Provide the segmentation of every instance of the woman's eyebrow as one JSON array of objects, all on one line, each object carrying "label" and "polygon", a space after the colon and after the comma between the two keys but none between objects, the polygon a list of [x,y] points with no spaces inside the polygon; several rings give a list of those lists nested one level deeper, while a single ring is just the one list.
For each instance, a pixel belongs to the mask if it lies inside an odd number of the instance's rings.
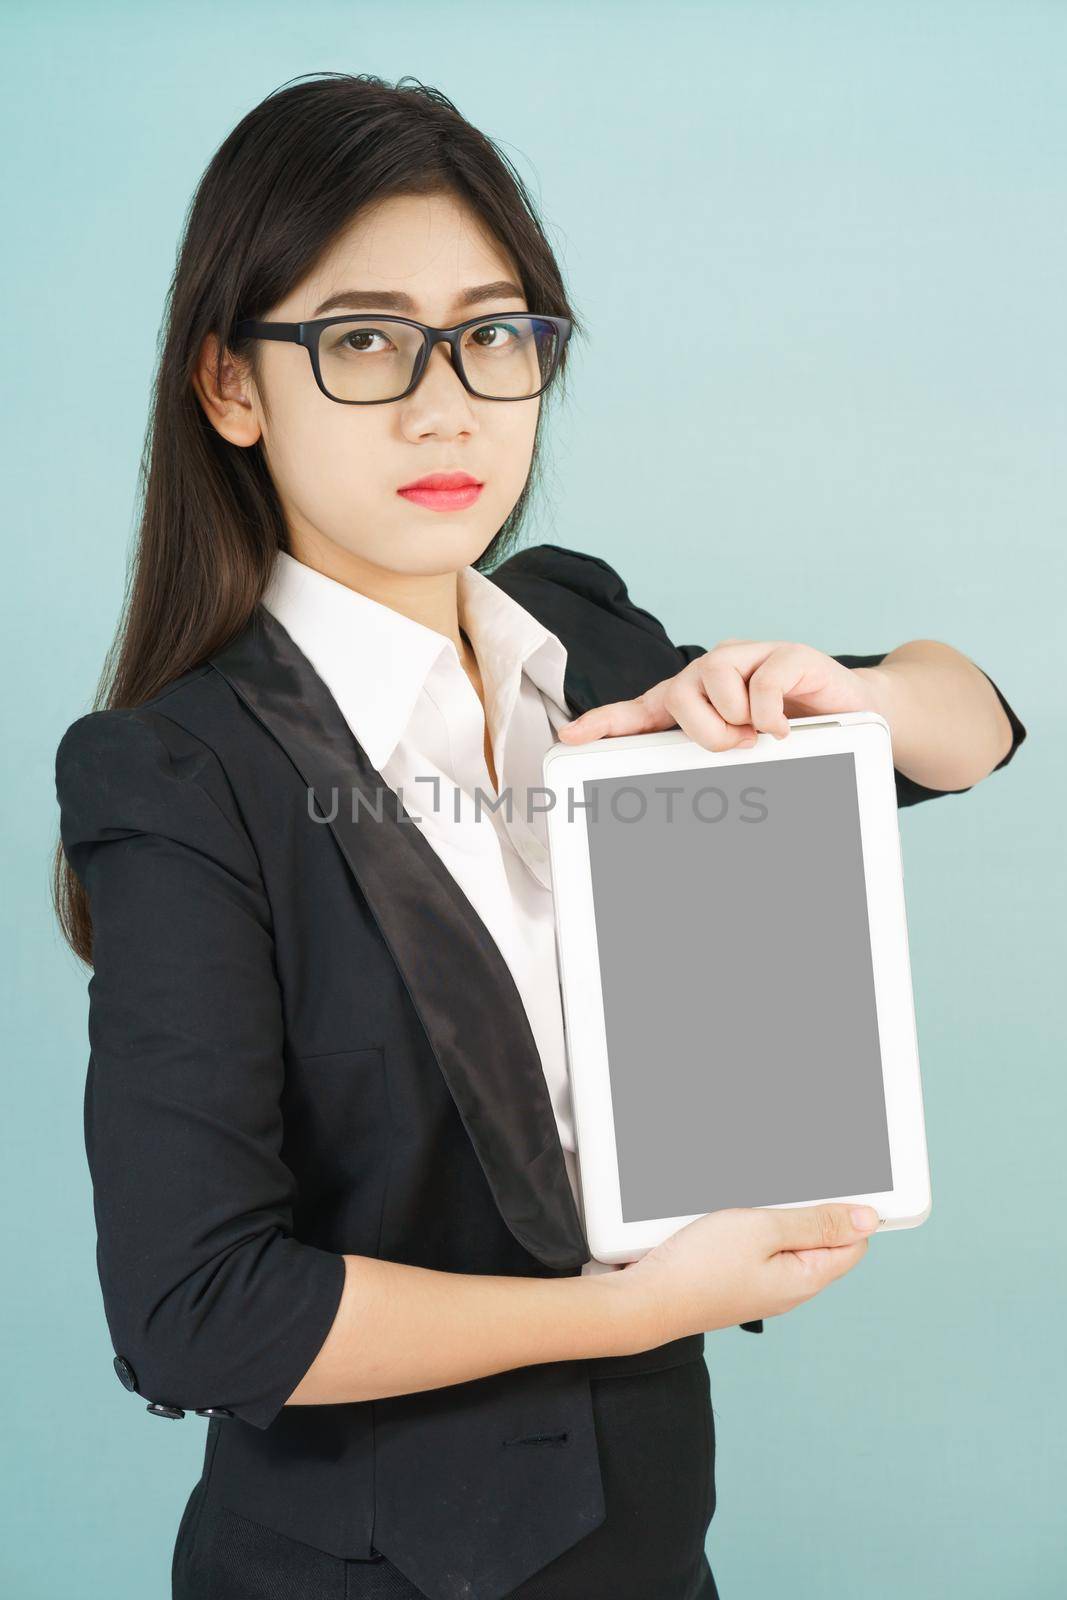
[{"label": "woman's eyebrow", "polygon": [[[331,296],[316,308],[312,315],[317,318],[334,310],[374,310],[387,309],[414,314],[417,305],[411,296],[399,291],[380,290],[346,290]],[[516,284],[508,280],[500,280],[467,288],[457,296],[454,305],[457,310],[498,299],[525,299],[524,291]]]}]

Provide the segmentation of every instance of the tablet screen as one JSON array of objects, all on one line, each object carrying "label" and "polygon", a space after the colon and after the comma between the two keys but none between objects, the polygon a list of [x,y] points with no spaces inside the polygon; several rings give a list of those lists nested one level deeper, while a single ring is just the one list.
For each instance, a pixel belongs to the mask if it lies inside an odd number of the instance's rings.
[{"label": "tablet screen", "polygon": [[878,1034],[854,757],[850,752],[718,768],[584,781],[583,790],[624,1222],[695,1214],[725,1207],[809,1202],[817,1197],[882,1192],[893,1186]]}]

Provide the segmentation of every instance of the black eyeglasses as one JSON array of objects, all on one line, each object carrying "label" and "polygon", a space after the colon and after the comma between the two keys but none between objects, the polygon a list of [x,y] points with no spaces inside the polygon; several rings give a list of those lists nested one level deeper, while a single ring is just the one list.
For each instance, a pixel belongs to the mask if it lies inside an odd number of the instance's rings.
[{"label": "black eyeglasses", "polygon": [[280,340],[303,345],[308,351],[317,386],[329,399],[346,404],[380,404],[402,399],[414,390],[424,373],[433,347],[442,340],[450,346],[454,368],[467,391],[475,397],[505,401],[525,400],[543,393],[553,379],[573,324],[566,317],[507,312],[495,317],[478,317],[450,328],[439,328],[407,318],[388,316],[337,316],[301,323],[265,322],[246,318],[237,322],[235,332],[240,337]]}]

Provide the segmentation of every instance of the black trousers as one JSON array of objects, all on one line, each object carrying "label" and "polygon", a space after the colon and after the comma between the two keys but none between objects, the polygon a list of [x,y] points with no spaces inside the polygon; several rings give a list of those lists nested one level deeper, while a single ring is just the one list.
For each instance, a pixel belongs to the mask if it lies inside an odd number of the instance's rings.
[{"label": "black trousers", "polygon": [[[707,1367],[703,1357],[666,1370],[617,1376],[589,1374],[607,1512],[598,1528],[513,1590],[507,1600],[720,1600],[704,1546],[715,1505],[715,1438]],[[172,1600],[424,1600],[423,1594],[386,1558],[346,1561],[279,1534],[221,1506],[202,1502],[200,1481],[191,1492],[178,1530],[172,1566]]]}]

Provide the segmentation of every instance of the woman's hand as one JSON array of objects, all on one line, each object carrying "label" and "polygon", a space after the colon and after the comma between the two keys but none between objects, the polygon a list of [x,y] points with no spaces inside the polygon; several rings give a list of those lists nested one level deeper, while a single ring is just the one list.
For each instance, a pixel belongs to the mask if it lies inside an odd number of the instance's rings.
[{"label": "woman's hand", "polygon": [[558,737],[565,743],[579,743],[586,739],[661,731],[678,725],[692,740],[713,751],[752,746],[759,732],[770,732],[779,740],[789,733],[788,717],[854,710],[881,710],[882,677],[877,667],[847,668],[814,647],[797,643],[727,638],[674,675],[657,683],[635,699],[604,704],[561,726]]},{"label": "woman's hand", "polygon": [[[807,1207],[722,1209],[693,1220],[624,1270],[595,1280],[621,1295],[626,1303],[623,1321],[640,1332],[635,1352],[686,1335],[782,1314],[807,1301],[858,1264],[868,1249],[868,1234],[878,1223],[874,1208],[834,1202]],[[871,1229],[858,1229],[852,1219],[853,1208],[868,1219]]]}]

